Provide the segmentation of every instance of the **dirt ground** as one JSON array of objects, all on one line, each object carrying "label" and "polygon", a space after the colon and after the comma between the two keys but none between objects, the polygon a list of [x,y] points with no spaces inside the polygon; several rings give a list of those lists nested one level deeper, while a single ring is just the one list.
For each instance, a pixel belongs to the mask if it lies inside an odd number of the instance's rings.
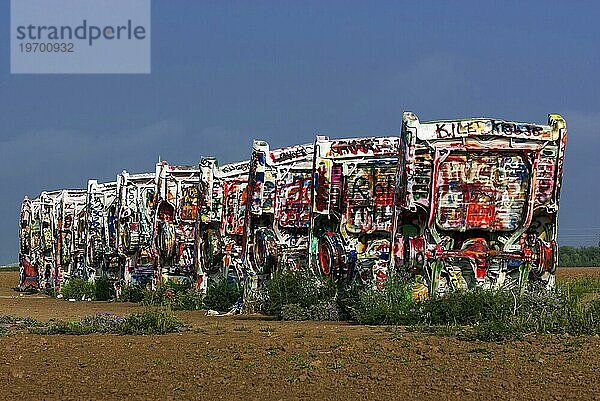
[{"label": "dirt ground", "polygon": [[594,267],[583,267],[579,268],[559,268],[557,271],[557,280],[562,281],[574,279],[584,277],[596,277],[596,278],[600,277],[600,268]]},{"label": "dirt ground", "polygon": [[[407,332],[398,329],[360,326],[343,323],[301,322],[277,322],[258,317],[205,317],[202,312],[177,312],[190,328],[181,333],[158,336],[91,335],[81,336],[15,334],[0,337],[0,399],[241,399],[322,399],[326,400],[349,399],[474,399],[478,400],[509,399],[539,400],[600,399],[600,337],[532,336],[522,341],[502,344],[460,341],[454,338]],[[71,319],[97,312],[127,313],[143,308],[134,304],[98,302],[71,302],[38,296],[21,296],[10,289],[17,282],[17,272],[0,273],[0,313],[33,317],[40,320]],[[600,269],[560,269],[559,279],[592,275],[600,277]]]}]

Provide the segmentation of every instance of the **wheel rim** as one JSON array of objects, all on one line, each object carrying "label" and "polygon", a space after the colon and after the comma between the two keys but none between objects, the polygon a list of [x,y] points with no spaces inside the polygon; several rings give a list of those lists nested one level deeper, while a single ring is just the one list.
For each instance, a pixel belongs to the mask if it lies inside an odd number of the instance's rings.
[{"label": "wheel rim", "polygon": [[320,263],[321,271],[325,276],[329,276],[331,272],[331,254],[330,254],[328,246],[326,244],[322,244],[319,248],[319,259]]}]

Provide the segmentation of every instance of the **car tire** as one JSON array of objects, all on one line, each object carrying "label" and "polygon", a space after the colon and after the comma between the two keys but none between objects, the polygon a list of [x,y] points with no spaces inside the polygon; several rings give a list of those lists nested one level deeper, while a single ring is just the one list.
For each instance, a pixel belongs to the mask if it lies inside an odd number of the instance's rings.
[{"label": "car tire", "polygon": [[318,262],[319,272],[322,277],[339,283],[344,277],[345,273],[344,250],[342,244],[341,238],[338,234],[331,232],[327,232],[319,238],[318,249]]},{"label": "car tire", "polygon": [[277,246],[275,234],[271,229],[265,228],[259,228],[254,232],[253,254],[254,266],[256,270],[257,274],[268,274],[274,272],[277,267]]}]

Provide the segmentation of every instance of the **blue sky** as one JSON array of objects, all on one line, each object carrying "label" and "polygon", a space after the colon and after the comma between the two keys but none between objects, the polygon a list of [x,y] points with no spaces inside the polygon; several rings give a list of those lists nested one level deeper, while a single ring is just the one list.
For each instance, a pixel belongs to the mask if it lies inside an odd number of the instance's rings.
[{"label": "blue sky", "polygon": [[567,120],[569,136],[560,219],[560,244],[596,245],[600,234],[599,190],[600,160],[600,136],[595,125],[600,123],[600,25],[596,22],[600,6],[591,2],[460,2],[246,1],[152,1],[152,73],[148,75],[10,75],[9,50],[9,0],[0,1],[0,56],[0,151],[2,199],[0,234],[0,264],[18,260],[17,224],[22,195],[36,196],[41,190],[85,186],[87,179],[112,180],[123,168],[133,172],[151,171],[158,156],[177,164],[196,164],[201,155],[213,155],[225,162],[247,158],[252,138],[262,138],[280,146],[311,141],[316,131],[333,137],[398,134],[403,109],[416,112],[422,120],[482,116],[545,123],[549,112],[562,114]]}]

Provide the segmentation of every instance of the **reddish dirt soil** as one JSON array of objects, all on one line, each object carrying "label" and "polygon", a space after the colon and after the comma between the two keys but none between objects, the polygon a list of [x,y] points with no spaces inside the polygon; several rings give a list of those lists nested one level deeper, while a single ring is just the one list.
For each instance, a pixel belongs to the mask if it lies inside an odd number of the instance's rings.
[{"label": "reddish dirt soil", "polygon": [[[547,400],[600,398],[600,337],[532,336],[523,341],[500,344],[462,341],[448,337],[439,337],[383,327],[369,327],[338,323],[268,321],[260,317],[205,317],[202,312],[180,312],[179,316],[190,327],[181,333],[158,336],[89,335],[81,336],[15,334],[0,337],[0,399],[240,399],[427,399],[474,399],[481,400],[504,399]],[[92,302],[71,302],[35,296],[20,296],[11,290],[17,279],[16,273],[0,273],[0,314],[27,315],[41,320],[74,318],[101,311],[123,314],[143,308],[132,304]],[[592,274],[600,277],[600,270],[562,269],[560,279]]]}]

